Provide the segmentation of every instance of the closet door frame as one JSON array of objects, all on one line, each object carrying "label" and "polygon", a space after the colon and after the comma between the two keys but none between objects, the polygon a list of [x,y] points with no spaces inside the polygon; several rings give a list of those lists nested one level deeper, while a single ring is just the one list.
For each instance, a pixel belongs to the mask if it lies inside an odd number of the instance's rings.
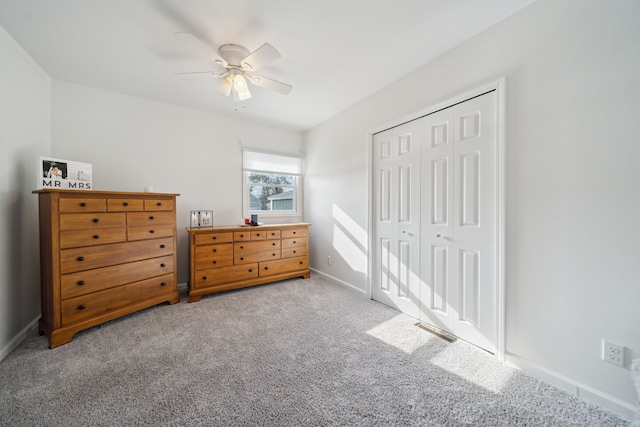
[{"label": "closet door frame", "polygon": [[[368,207],[368,247],[372,249],[375,239],[373,225],[373,181],[374,177],[373,162],[373,142],[374,134],[433,113],[446,108],[492,91],[496,91],[496,157],[495,161],[496,170],[496,272],[495,331],[496,359],[505,361],[505,349],[506,283],[505,254],[506,232],[505,228],[506,208],[506,140],[505,106],[506,94],[506,78],[501,78],[478,86],[472,90],[466,91],[431,106],[372,129],[368,132],[368,192],[369,196]],[[369,250],[368,255],[367,296],[371,299],[372,295],[374,259],[372,250]]]}]

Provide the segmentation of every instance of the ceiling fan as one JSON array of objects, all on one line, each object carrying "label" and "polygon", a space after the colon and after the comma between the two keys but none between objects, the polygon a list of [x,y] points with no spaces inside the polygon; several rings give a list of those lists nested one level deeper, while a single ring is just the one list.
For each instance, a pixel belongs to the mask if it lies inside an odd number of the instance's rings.
[{"label": "ceiling fan", "polygon": [[[221,58],[214,61],[219,65],[227,70],[223,72],[205,71],[176,73],[176,75],[209,75],[222,78],[217,88],[221,92],[226,96],[232,93],[236,102],[247,100],[251,97],[248,83],[286,95],[291,92],[292,86],[260,75],[252,74],[257,70],[281,57],[280,53],[269,43],[266,43],[251,53],[242,46],[234,44],[225,44],[219,47],[218,52]],[[200,41],[190,33],[176,33],[177,37]]]}]

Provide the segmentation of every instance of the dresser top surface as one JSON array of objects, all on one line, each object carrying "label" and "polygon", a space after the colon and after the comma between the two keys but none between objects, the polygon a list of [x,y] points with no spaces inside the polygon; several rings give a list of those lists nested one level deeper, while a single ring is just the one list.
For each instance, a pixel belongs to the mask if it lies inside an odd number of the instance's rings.
[{"label": "dresser top surface", "polygon": [[52,189],[41,189],[32,191],[33,194],[50,194],[54,193],[63,194],[66,196],[70,195],[79,196],[136,196],[140,197],[144,196],[148,197],[159,196],[170,196],[175,197],[180,196],[180,194],[174,193],[164,193],[142,192],[107,191],[103,190],[74,190]]},{"label": "dresser top surface", "polygon": [[219,232],[257,230],[255,231],[272,229],[276,228],[281,229],[287,229],[305,227],[309,227],[311,223],[284,223],[282,224],[265,224],[256,226],[246,225],[230,225],[224,226],[202,227],[187,227],[186,230],[190,233],[196,233]]}]

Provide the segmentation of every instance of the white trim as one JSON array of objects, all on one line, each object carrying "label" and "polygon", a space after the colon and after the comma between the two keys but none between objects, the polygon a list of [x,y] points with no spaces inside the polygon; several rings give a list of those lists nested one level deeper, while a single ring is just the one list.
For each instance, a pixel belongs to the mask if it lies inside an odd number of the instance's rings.
[{"label": "white trim", "polygon": [[568,377],[535,364],[513,354],[506,354],[505,359],[506,363],[527,373],[566,392],[614,413],[615,414],[629,421],[631,421],[639,408],[634,405]]},{"label": "white trim", "polygon": [[16,335],[9,341],[5,347],[0,350],[0,362],[6,357],[19,345],[23,342],[27,335],[27,333],[35,327],[42,315],[38,315],[37,317],[30,322]]},{"label": "white trim", "polygon": [[506,79],[504,77],[481,85],[421,110],[374,128],[368,132],[369,181],[368,188],[369,199],[368,204],[368,230],[369,240],[367,294],[372,299],[373,255],[374,251],[373,220],[372,192],[373,188],[373,138],[375,134],[425,116],[488,92],[496,91],[497,124],[496,143],[496,237],[496,298],[495,341],[496,350],[495,355],[498,360],[504,361],[506,347],[505,336],[505,315],[506,311],[505,284],[506,275],[505,266],[506,220],[506,123],[505,107],[506,93]]},{"label": "white trim", "polygon": [[328,280],[334,283],[347,287],[360,293],[366,296],[366,291],[359,288],[341,280],[335,277],[316,269],[310,267],[310,268],[313,272],[322,276]]}]

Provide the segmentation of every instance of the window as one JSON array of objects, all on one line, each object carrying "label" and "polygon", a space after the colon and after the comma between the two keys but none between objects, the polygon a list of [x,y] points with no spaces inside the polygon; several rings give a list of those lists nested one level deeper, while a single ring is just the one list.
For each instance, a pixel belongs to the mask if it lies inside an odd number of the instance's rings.
[{"label": "window", "polygon": [[302,216],[300,189],[301,183],[302,161],[300,157],[266,153],[244,150],[243,155],[243,208],[244,216],[254,213],[264,216]]}]

